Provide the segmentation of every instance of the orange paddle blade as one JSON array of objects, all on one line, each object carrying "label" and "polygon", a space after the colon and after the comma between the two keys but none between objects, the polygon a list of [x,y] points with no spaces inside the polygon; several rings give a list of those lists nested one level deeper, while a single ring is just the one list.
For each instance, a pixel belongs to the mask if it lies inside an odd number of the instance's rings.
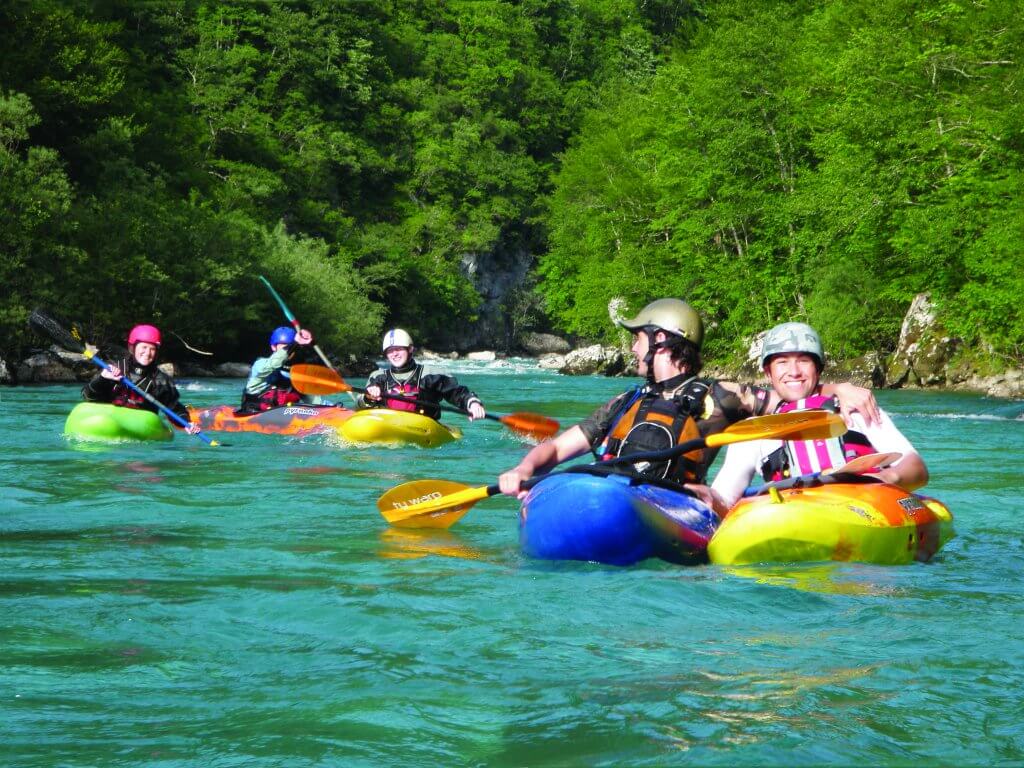
[{"label": "orange paddle blade", "polygon": [[308,364],[299,364],[291,366],[290,373],[292,383],[296,390],[304,394],[315,395],[326,395],[349,391],[353,388],[336,372],[323,366]]},{"label": "orange paddle blade", "polygon": [[898,452],[889,452],[887,453],[874,453],[856,457],[840,467],[836,467],[825,470],[822,474],[827,475],[843,473],[850,474],[862,473],[876,468],[880,469],[890,465],[902,458],[902,454]]},{"label": "orange paddle blade", "polygon": [[553,436],[558,433],[560,426],[559,422],[543,415],[526,412],[518,412],[499,417],[499,421],[513,431],[525,436],[542,440]]}]

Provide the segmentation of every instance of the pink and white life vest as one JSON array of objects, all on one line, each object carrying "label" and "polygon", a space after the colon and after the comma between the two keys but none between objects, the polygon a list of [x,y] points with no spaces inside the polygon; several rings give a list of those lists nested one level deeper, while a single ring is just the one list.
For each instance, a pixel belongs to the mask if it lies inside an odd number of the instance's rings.
[{"label": "pink and white life vest", "polygon": [[[762,464],[761,472],[766,481],[776,481],[788,477],[815,474],[831,468],[839,467],[855,457],[875,452],[874,448],[863,434],[848,430],[843,436],[819,440],[802,440],[784,441],[783,447],[767,457]],[[776,409],[777,413],[810,410],[825,410],[838,413],[838,404],[834,397],[813,395],[807,398],[782,404]]]}]

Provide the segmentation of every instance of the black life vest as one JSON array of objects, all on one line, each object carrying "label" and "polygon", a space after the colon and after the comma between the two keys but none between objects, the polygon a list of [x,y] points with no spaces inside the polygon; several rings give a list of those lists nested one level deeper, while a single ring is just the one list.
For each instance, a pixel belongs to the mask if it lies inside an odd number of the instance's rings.
[{"label": "black life vest", "polygon": [[[706,398],[710,389],[710,383],[692,378],[670,398],[663,397],[661,387],[645,391],[642,395],[624,403],[626,409],[618,418],[608,436],[603,454],[606,458],[667,449],[687,441],[701,437],[698,422],[704,415]],[[707,469],[704,449],[697,450],[660,462],[639,462],[631,467],[634,472],[657,479],[664,479],[677,483],[699,483],[704,481]]]},{"label": "black life vest", "polygon": [[407,380],[401,381],[395,377],[391,368],[385,369],[384,380],[384,407],[392,410],[418,412],[437,418],[434,414],[428,413],[431,409],[402,400],[387,398],[387,394],[393,394],[408,398],[418,398],[420,394],[420,382],[423,372],[423,366],[416,363],[414,372]]}]

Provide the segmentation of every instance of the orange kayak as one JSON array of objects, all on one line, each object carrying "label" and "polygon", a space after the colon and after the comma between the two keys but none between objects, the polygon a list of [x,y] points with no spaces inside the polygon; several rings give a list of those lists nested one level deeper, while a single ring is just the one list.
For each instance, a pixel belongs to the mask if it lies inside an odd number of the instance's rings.
[{"label": "orange kayak", "polygon": [[248,415],[236,415],[234,406],[222,405],[200,410],[189,408],[190,419],[205,431],[254,432],[268,434],[301,435],[337,430],[355,411],[337,406],[320,406],[304,405],[286,406]]},{"label": "orange kayak", "polygon": [[708,546],[709,559],[715,564],[741,564],[831,561],[853,561],[881,564],[899,564],[928,560],[954,535],[952,513],[940,502],[881,482],[837,482],[775,490],[741,499],[725,517]]}]

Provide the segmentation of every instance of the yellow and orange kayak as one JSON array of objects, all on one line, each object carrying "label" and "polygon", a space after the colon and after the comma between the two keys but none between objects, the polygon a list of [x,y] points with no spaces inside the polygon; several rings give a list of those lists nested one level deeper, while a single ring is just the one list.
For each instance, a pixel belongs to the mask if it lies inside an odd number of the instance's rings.
[{"label": "yellow and orange kayak", "polygon": [[423,447],[436,447],[463,437],[461,431],[453,427],[448,427],[433,419],[418,413],[379,408],[373,408],[358,411],[339,426],[337,431],[343,439],[357,443],[384,443],[413,444]]},{"label": "yellow and orange kayak", "polygon": [[730,510],[708,545],[709,560],[716,564],[738,564],[837,561],[854,561],[879,564],[900,564],[928,560],[954,535],[952,514],[941,502],[880,482],[835,483],[779,489],[742,499]]},{"label": "yellow and orange kayak", "polygon": [[349,409],[337,406],[320,406],[304,405],[286,406],[248,415],[236,415],[234,407],[226,404],[205,409],[188,408],[191,421],[207,431],[254,432],[267,434],[304,435],[335,430],[356,412]]}]

